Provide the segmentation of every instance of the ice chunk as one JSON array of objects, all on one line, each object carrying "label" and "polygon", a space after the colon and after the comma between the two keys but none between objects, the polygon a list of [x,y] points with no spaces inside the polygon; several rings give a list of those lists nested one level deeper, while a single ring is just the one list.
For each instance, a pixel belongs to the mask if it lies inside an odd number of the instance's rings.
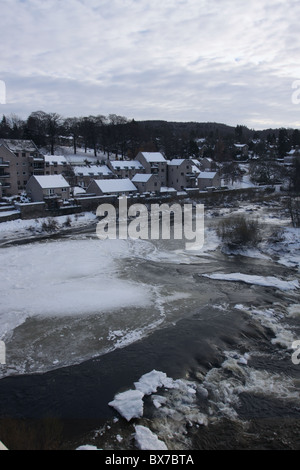
[{"label": "ice chunk", "polygon": [[165,385],[170,386],[170,380],[164,372],[156,371],[157,370],[152,370],[152,371],[143,375],[139,380],[139,381],[134,383],[136,389],[141,391],[144,395],[149,395],[157,391],[157,388]]},{"label": "ice chunk", "polygon": [[140,418],[143,414],[143,398],[144,394],[138,390],[129,390],[124,392],[120,393],[115,396],[113,401],[109,402],[109,406],[114,408],[129,422],[132,418]]},{"label": "ice chunk", "polygon": [[138,448],[142,450],[168,450],[168,449],[165,443],[158,439],[158,437],[151,431],[146,427],[141,425],[136,425],[135,428],[135,437]]},{"label": "ice chunk", "polygon": [[217,280],[234,281],[240,281],[251,284],[259,285],[267,287],[273,287],[277,288],[281,290],[290,290],[295,289],[300,287],[298,280],[285,281],[272,276],[266,276],[268,277],[261,276],[244,274],[240,273],[232,273],[228,274],[220,273],[216,273],[212,274],[203,274],[202,276]]}]

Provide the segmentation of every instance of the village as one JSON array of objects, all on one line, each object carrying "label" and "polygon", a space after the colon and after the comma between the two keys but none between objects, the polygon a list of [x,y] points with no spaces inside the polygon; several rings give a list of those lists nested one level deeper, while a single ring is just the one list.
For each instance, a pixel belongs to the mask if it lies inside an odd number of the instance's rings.
[{"label": "village", "polygon": [[[198,157],[166,159],[162,153],[139,151],[133,160],[121,159],[114,155],[106,156],[103,152],[96,156],[91,152],[84,152],[75,155],[67,152],[63,155],[49,155],[40,151],[32,140],[12,139],[0,139],[0,222],[14,220],[19,218],[26,219],[56,215],[63,215],[96,210],[99,204],[104,202],[117,203],[118,198],[125,195],[134,202],[149,200],[163,201],[182,196],[195,196],[206,193],[228,190],[218,166],[214,160],[203,155]],[[235,144],[243,161],[248,158],[248,145]],[[292,150],[285,158],[281,165],[291,165],[296,150]]]},{"label": "village", "polygon": [[134,160],[117,160],[101,156],[96,159],[92,154],[81,157],[77,155],[43,155],[32,140],[0,139],[0,176],[1,220],[12,220],[19,217],[28,218],[42,216],[48,213],[59,213],[64,214],[76,212],[83,210],[96,210],[100,200],[107,200],[111,202],[124,194],[130,198],[147,197],[162,198],[184,192],[206,191],[221,188],[221,179],[217,171],[212,169],[212,160],[208,158],[196,159],[173,159],[169,161],[159,152],[139,152]]}]

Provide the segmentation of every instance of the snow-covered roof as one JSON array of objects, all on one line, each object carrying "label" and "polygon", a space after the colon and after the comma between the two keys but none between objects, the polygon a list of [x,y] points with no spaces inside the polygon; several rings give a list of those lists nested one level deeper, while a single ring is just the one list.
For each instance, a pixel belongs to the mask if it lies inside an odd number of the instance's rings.
[{"label": "snow-covered roof", "polygon": [[87,192],[84,190],[85,189],[79,186],[77,186],[73,188],[73,192],[74,196],[80,194],[84,194]]},{"label": "snow-covered roof", "polygon": [[131,181],[127,178],[128,179],[114,179],[98,180],[94,180],[94,181],[98,186],[103,193],[107,193],[128,192],[137,191],[137,189]]},{"label": "snow-covered roof", "polygon": [[31,177],[36,179],[36,180],[43,189],[60,188],[65,188],[70,187],[68,183],[62,175],[35,175]]},{"label": "snow-covered roof", "polygon": [[162,193],[167,192],[177,192],[177,190],[175,188],[171,187],[164,187],[164,186],[160,188],[160,192]]},{"label": "snow-covered roof", "polygon": [[166,162],[165,158],[163,156],[160,152],[141,152],[142,156],[143,155],[147,162],[151,163],[156,162]]},{"label": "snow-covered roof", "polygon": [[192,172],[195,173],[200,173],[200,170],[198,166],[194,165],[192,165]]},{"label": "snow-covered roof", "polygon": [[134,182],[148,182],[152,175],[153,174],[136,174],[132,179],[131,181]]},{"label": "snow-covered roof", "polygon": [[185,160],[186,159],[173,159],[167,163],[169,164],[167,165],[174,165],[178,166],[182,164]]},{"label": "snow-covered roof", "polygon": [[117,161],[112,161],[110,162],[112,167],[115,169],[144,169],[143,165],[138,161],[136,160],[127,161],[121,160],[120,161],[116,160]]},{"label": "snow-covered roof", "polygon": [[215,177],[216,173],[217,172],[200,172],[200,175],[199,173],[198,178],[213,179]]},{"label": "snow-covered roof", "polygon": [[75,175],[80,176],[107,176],[112,175],[112,171],[105,165],[92,165],[88,166],[76,166],[74,167],[74,171]]},{"label": "snow-covered roof", "polygon": [[45,163],[49,163],[50,165],[54,165],[54,163],[57,163],[59,165],[65,165],[67,164],[67,160],[66,160],[65,156],[48,155],[44,155],[44,157]]},{"label": "snow-covered roof", "polygon": [[0,139],[0,143],[4,145],[10,150],[13,152],[18,151],[37,152],[38,150],[36,146],[33,142],[32,140],[12,139]]}]

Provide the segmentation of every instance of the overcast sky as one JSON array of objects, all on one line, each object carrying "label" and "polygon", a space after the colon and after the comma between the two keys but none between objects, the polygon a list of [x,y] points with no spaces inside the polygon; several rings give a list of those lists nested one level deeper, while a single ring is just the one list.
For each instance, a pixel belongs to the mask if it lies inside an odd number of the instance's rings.
[{"label": "overcast sky", "polygon": [[300,1],[295,0],[0,0],[1,39],[0,44],[0,79],[6,84],[6,104],[0,104],[0,115],[14,113],[24,118],[34,111],[56,112],[65,117],[113,113],[135,119],[158,119],[179,121],[220,122],[231,125],[243,124],[255,129],[274,127],[300,127],[300,104],[292,103],[293,83],[300,78],[300,35],[299,31]]}]

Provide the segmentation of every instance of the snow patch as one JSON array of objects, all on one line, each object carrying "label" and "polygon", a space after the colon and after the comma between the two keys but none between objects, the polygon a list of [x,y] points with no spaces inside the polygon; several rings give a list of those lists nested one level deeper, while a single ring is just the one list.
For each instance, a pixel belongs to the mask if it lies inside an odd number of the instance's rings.
[{"label": "snow patch", "polygon": [[272,287],[277,288],[281,290],[291,290],[299,288],[299,281],[297,280],[285,281],[272,276],[266,276],[251,275],[239,273],[232,273],[228,274],[220,273],[215,273],[213,274],[202,274],[203,277],[205,277],[216,280],[232,281],[245,282],[245,283],[258,285],[266,287]]}]

